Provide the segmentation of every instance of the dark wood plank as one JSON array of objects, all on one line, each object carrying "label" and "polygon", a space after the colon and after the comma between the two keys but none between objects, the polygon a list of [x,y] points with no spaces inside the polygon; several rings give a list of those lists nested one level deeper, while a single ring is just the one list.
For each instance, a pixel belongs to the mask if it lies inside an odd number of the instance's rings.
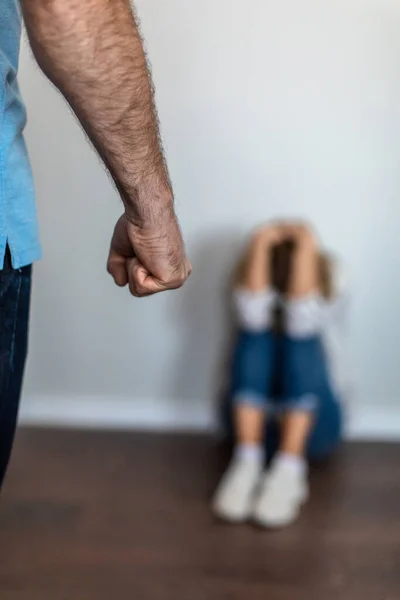
[{"label": "dark wood plank", "polygon": [[84,600],[132,597],[147,600],[244,600],[304,600],[400,600],[400,445],[370,444],[349,444],[331,463],[312,470],[312,497],[301,518],[293,527],[277,532],[262,531],[250,526],[229,526],[214,522],[207,503],[226,461],[226,455],[211,438],[205,436],[163,435],[36,430],[20,430],[12,463],[0,505],[0,600]]}]

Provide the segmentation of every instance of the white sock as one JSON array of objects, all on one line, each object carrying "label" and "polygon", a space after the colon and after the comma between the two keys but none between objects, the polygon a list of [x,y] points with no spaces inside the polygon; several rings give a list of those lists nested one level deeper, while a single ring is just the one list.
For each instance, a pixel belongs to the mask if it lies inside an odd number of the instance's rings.
[{"label": "white sock", "polygon": [[275,466],[281,467],[296,473],[300,475],[306,475],[308,468],[307,462],[305,458],[301,456],[287,453],[283,452],[278,452],[276,456],[273,461]]},{"label": "white sock", "polygon": [[265,453],[263,445],[254,443],[242,443],[235,446],[234,456],[236,460],[251,462],[252,463],[263,464],[265,457]]}]

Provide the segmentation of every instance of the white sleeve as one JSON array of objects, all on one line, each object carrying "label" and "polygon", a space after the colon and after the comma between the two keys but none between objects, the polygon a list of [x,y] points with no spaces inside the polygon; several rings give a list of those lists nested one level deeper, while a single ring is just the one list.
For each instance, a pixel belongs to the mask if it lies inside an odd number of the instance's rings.
[{"label": "white sleeve", "polygon": [[286,330],[289,335],[295,338],[306,338],[321,333],[324,321],[324,310],[325,302],[318,293],[312,293],[307,296],[299,298],[289,299],[285,301],[286,313]]},{"label": "white sleeve", "polygon": [[253,332],[260,332],[268,330],[271,326],[272,317],[271,312],[276,302],[277,296],[276,292],[270,289],[266,289],[258,292],[253,292],[242,289],[238,289],[234,291],[233,300],[235,314],[239,327],[246,331]]},{"label": "white sleeve", "polygon": [[333,269],[333,274],[334,296],[328,300],[315,292],[300,298],[289,299],[285,301],[286,311],[286,325],[287,331],[291,336],[301,338],[308,337],[317,334],[323,333],[325,329],[333,323],[335,328],[341,329],[346,327],[348,308],[348,303],[347,280],[340,264],[336,261],[332,263]]}]

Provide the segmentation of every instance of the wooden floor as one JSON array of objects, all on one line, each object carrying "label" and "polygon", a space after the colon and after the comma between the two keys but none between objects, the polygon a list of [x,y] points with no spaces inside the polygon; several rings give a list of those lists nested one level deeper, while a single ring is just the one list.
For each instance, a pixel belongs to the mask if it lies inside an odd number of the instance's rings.
[{"label": "wooden floor", "polygon": [[226,459],[213,441],[205,437],[144,435],[113,433],[90,433],[24,430],[19,433],[12,464],[0,504],[0,600],[126,600],[382,600],[400,600],[400,445],[350,445],[329,465],[312,472],[312,497],[299,522],[291,528],[277,532],[266,532],[251,526],[229,526],[214,522],[207,503]]}]

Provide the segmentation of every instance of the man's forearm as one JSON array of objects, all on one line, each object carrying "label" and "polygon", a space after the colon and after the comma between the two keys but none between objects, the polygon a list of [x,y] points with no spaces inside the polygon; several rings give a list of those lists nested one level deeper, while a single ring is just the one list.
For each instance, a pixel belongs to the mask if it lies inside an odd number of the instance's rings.
[{"label": "man's forearm", "polygon": [[142,42],[129,0],[22,0],[23,12],[33,51],[39,64],[47,76],[58,88],[68,101],[110,172],[131,218],[139,224],[157,220],[172,207],[173,195],[160,139],[152,85],[143,49]]}]

